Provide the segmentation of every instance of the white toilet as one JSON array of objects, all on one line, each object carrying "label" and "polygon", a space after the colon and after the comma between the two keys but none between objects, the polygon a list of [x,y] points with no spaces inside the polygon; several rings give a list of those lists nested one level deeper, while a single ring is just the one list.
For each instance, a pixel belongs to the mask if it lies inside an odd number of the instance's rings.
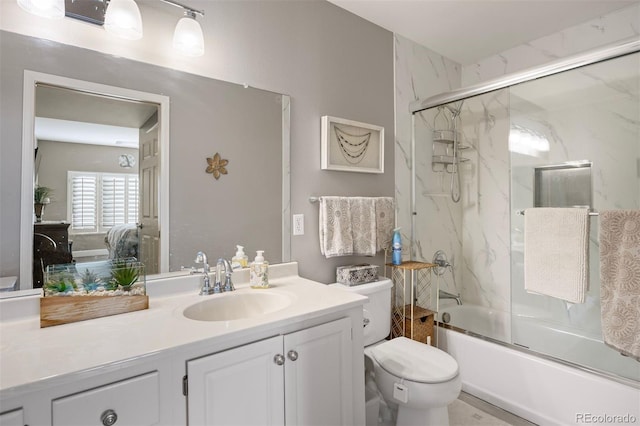
[{"label": "white toilet", "polygon": [[[390,340],[383,340],[390,334],[391,308],[391,294],[392,282],[387,278],[372,283],[355,286],[334,285],[367,296],[370,301],[363,306],[364,314],[364,323],[365,365],[373,363],[375,382],[387,405],[393,407],[397,406],[396,426],[427,426],[431,425],[444,426],[449,425],[447,406],[457,398],[461,389],[461,381],[456,360],[447,353],[432,346],[401,337]],[[367,425],[377,425],[377,412],[370,413],[367,409]]]}]

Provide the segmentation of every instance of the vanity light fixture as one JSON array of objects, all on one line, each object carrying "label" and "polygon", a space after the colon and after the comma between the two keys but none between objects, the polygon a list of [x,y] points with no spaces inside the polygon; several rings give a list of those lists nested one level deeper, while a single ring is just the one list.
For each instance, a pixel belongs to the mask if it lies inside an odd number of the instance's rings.
[{"label": "vanity light fixture", "polygon": [[65,4],[64,0],[17,0],[17,4],[24,10],[32,14],[43,17],[57,19],[61,18],[65,16]]},{"label": "vanity light fixture", "polygon": [[105,15],[104,26],[105,30],[125,39],[136,40],[142,38],[143,32],[141,15],[138,7],[134,0],[109,0]]},{"label": "vanity light fixture", "polygon": [[160,0],[166,3],[184,9],[184,16],[178,22],[175,29],[173,39],[173,47],[184,55],[191,56],[202,56],[204,53],[204,38],[202,29],[200,25],[196,20],[196,14],[204,17],[204,11],[197,10],[171,0]]}]

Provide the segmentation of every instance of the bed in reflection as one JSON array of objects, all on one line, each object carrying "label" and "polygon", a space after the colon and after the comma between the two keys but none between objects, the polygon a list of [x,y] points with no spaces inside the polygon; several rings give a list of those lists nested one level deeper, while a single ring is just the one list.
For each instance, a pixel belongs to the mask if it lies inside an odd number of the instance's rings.
[{"label": "bed in reflection", "polygon": [[109,259],[135,258],[138,259],[138,229],[136,224],[124,224],[113,226],[107,233],[104,240],[109,252]]}]

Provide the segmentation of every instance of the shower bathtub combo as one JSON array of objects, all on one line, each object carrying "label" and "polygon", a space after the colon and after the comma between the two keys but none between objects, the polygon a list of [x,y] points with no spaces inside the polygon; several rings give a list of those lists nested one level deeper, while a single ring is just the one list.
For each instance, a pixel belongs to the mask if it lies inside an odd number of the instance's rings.
[{"label": "shower bathtub combo", "polygon": [[[530,207],[594,207],[598,210],[640,209],[640,177],[637,173],[640,127],[635,119],[640,113],[637,90],[640,80],[640,40],[636,38],[534,69],[412,103],[411,180],[411,259],[434,262],[438,294],[437,345],[451,354],[459,363],[463,390],[536,423],[546,425],[640,423],[640,363],[603,344],[600,323],[600,286],[598,262],[598,216],[590,216],[591,223],[588,303],[570,304],[549,296],[527,294],[524,287],[523,234],[524,218],[515,213]],[[546,173],[543,177],[587,176],[582,195],[589,203],[576,202],[571,191],[557,191],[558,183],[542,190],[534,173],[551,168],[559,173]],[[586,89],[610,90],[619,88],[608,97],[584,98],[584,105],[577,105],[576,97],[591,93]],[[452,262],[439,250],[433,259],[422,258],[426,246],[447,247]],[[575,81],[583,82],[584,94],[565,90]],[[454,283],[441,285],[442,274],[449,274]],[[623,77],[634,83],[622,90]],[[452,118],[443,120],[442,115],[448,111]],[[615,138],[615,151],[609,144]],[[440,181],[440,187],[427,186]]]}]

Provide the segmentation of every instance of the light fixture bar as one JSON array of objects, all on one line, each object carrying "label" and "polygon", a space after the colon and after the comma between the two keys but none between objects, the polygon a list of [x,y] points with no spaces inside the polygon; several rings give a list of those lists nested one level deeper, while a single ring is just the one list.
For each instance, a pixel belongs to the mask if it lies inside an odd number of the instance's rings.
[{"label": "light fixture bar", "polygon": [[163,2],[183,9],[193,14],[197,14],[203,17],[204,17],[204,11],[198,10],[182,4],[172,0],[160,0]]}]

